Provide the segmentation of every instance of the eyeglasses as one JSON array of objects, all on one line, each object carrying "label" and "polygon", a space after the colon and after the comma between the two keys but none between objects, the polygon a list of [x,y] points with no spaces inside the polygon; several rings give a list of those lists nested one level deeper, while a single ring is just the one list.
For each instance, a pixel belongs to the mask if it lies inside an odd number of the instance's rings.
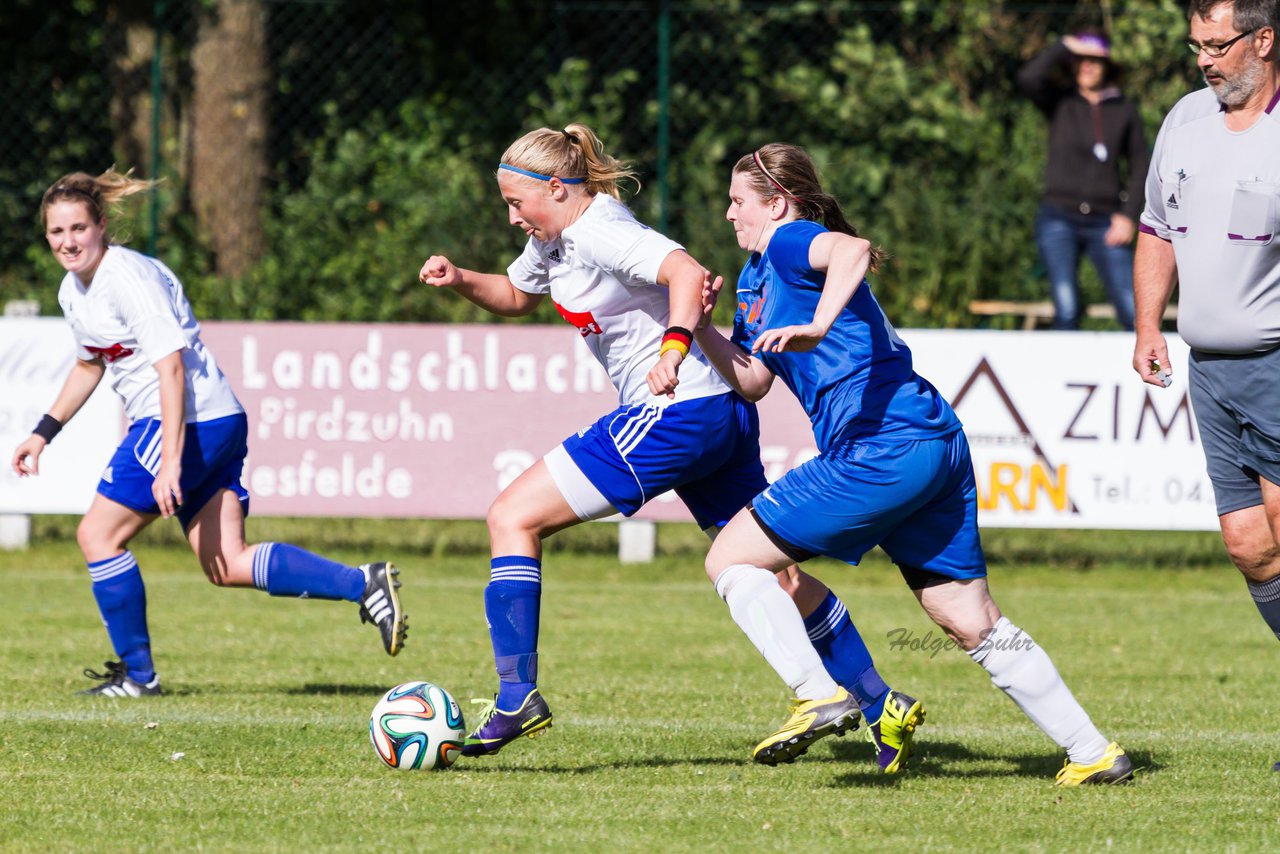
[{"label": "eyeglasses", "polygon": [[1225,55],[1232,45],[1241,39],[1251,34],[1257,30],[1255,29],[1240,34],[1220,44],[1200,44],[1194,41],[1187,40],[1186,44],[1193,54],[1198,56],[1202,51],[1212,58],[1219,58]]}]

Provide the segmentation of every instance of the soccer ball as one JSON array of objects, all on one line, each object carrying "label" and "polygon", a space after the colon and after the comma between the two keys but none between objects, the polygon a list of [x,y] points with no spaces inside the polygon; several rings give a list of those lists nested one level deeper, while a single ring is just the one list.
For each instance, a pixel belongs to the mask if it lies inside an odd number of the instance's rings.
[{"label": "soccer ball", "polygon": [[373,708],[369,725],[370,737],[376,753],[385,764],[393,768],[408,770],[444,769],[453,764],[459,756],[465,735],[463,716],[455,699],[444,689],[430,682],[415,681],[398,685],[387,692]]}]

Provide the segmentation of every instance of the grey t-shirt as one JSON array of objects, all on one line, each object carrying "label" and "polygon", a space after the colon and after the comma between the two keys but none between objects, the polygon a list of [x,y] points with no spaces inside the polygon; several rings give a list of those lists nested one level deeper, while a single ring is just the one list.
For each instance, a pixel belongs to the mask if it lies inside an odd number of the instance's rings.
[{"label": "grey t-shirt", "polygon": [[1266,111],[1249,129],[1237,132],[1226,129],[1222,108],[1212,90],[1207,88],[1184,96],[1166,117],[1156,141],[1146,183],[1146,205],[1140,220],[1140,229],[1173,243],[1179,281],[1178,333],[1193,349],[1218,353],[1262,352],[1280,346],[1280,113],[1278,92]]}]

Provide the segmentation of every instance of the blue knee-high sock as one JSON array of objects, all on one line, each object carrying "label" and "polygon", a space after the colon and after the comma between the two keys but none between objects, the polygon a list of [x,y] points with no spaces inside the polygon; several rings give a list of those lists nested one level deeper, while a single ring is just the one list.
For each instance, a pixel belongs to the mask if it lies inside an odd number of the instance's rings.
[{"label": "blue knee-high sock", "polygon": [[806,630],[825,667],[833,679],[855,697],[867,721],[872,724],[880,719],[889,688],[875,669],[870,652],[850,618],[844,605],[834,593],[829,591],[827,596],[817,609],[805,619]]},{"label": "blue knee-high sock", "polygon": [[518,555],[494,557],[491,562],[491,580],[484,592],[486,618],[489,625],[496,667],[500,682],[496,708],[506,711],[516,711],[537,682],[537,645],[539,629],[541,585],[541,565],[539,559]]},{"label": "blue knee-high sock", "polygon": [[255,588],[266,591],[272,596],[358,601],[365,588],[366,581],[363,571],[334,562],[292,545],[280,543],[263,543],[258,546],[253,558],[253,584]]},{"label": "blue knee-high sock", "polygon": [[133,555],[127,550],[118,556],[87,564],[92,582],[92,589],[115,652],[125,664],[129,678],[144,684],[149,683],[155,676],[146,617],[146,600],[145,589],[139,567]]}]

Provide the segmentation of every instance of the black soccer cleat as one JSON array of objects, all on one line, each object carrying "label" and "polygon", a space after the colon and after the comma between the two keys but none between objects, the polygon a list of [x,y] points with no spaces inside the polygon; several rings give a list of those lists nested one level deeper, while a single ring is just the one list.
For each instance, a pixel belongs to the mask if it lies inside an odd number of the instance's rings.
[{"label": "black soccer cleat", "polygon": [[158,675],[146,684],[138,682],[127,675],[127,669],[121,661],[109,661],[104,663],[107,673],[100,673],[88,668],[83,671],[85,676],[100,681],[100,684],[76,693],[85,696],[136,698],[150,696],[158,696],[162,694]]},{"label": "black soccer cleat", "polygon": [[378,628],[386,653],[394,657],[403,648],[407,633],[407,616],[402,609],[397,592],[402,583],[396,579],[400,572],[390,561],[362,565],[360,569],[365,574],[366,584],[360,599],[360,614],[362,622],[373,623]]}]

